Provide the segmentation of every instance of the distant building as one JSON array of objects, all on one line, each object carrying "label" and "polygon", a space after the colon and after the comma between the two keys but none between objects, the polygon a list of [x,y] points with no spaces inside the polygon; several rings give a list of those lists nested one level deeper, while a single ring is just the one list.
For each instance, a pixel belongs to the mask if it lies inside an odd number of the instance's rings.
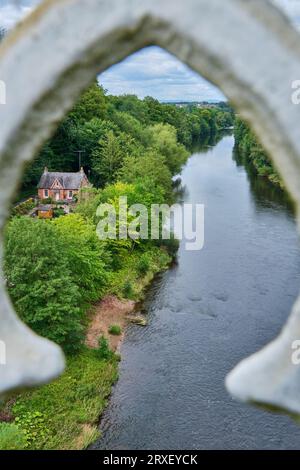
[{"label": "distant building", "polygon": [[49,172],[45,166],[44,172],[41,177],[38,187],[38,196],[40,200],[50,198],[54,201],[58,201],[71,202],[75,196],[79,193],[80,189],[91,186],[82,167],[79,172]]}]

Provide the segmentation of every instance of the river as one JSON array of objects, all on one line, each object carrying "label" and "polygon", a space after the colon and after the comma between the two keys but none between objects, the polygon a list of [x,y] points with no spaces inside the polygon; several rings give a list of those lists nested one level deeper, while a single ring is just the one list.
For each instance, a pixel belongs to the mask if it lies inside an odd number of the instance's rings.
[{"label": "river", "polygon": [[205,204],[205,245],[201,251],[186,251],[184,240],[180,244],[177,264],[157,278],[149,290],[143,306],[148,315],[149,323],[148,327],[129,326],[122,348],[122,360],[120,364],[120,378],[114,389],[110,402],[101,422],[102,438],[92,447],[100,449],[300,449],[300,428],[289,418],[236,402],[227,393],[224,386],[224,377],[240,360],[259,349],[276,335],[285,321],[300,287],[300,251],[293,212],[282,195],[263,180],[256,177],[239,164],[233,156],[234,137],[226,136],[214,146],[191,156],[182,172],[182,182],[185,188],[182,198],[183,202]]}]

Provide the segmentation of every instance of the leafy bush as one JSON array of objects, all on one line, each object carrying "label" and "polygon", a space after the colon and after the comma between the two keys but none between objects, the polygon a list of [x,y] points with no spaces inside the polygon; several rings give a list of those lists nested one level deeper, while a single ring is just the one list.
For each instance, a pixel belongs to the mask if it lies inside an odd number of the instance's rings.
[{"label": "leafy bush", "polygon": [[125,298],[129,299],[133,297],[134,293],[133,287],[131,282],[128,280],[127,280],[124,285],[123,288],[123,294]]},{"label": "leafy bush", "polygon": [[4,423],[0,423],[0,450],[21,450],[26,448],[27,444],[25,435],[19,428],[16,424]]},{"label": "leafy bush", "polygon": [[110,349],[109,347],[108,340],[103,336],[102,335],[99,339],[98,343],[98,347],[96,351],[98,358],[101,359],[108,360],[112,358],[113,357],[113,353]]},{"label": "leafy bush", "polygon": [[71,214],[57,219],[53,222],[58,236],[64,244],[64,256],[72,273],[72,279],[80,289],[81,299],[82,302],[93,302],[99,300],[104,292],[104,289],[107,283],[107,274],[106,263],[109,262],[109,256],[104,250],[104,246],[98,238],[93,224],[85,219],[79,214]]},{"label": "leafy bush", "polygon": [[140,258],[140,259],[137,265],[137,270],[140,275],[146,275],[150,268],[150,264],[149,257],[146,255],[148,254],[143,254]]},{"label": "leafy bush", "polygon": [[[34,444],[37,439],[44,441],[47,439],[49,432],[44,415],[40,411],[30,412],[25,411],[15,418],[15,423],[19,430],[24,434],[25,438],[25,448],[29,448]],[[18,406],[15,405],[17,410]]]},{"label": "leafy bush", "polygon": [[109,328],[109,332],[111,335],[115,335],[117,336],[121,335],[121,333],[122,331],[120,326],[118,325],[111,325]]},{"label": "leafy bush", "polygon": [[57,207],[53,209],[53,214],[54,218],[57,218],[61,216],[65,215],[65,213],[63,209],[59,207]]}]

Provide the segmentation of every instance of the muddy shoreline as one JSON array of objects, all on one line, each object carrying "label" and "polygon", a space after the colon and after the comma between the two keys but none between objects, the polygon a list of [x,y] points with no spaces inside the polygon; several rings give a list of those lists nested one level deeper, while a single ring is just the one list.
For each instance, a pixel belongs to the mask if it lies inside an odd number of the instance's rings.
[{"label": "muddy shoreline", "polygon": [[[146,326],[147,322],[146,317],[139,312],[140,302],[126,299],[120,299],[114,295],[107,295],[95,305],[90,315],[90,323],[87,331],[85,343],[88,347],[94,349],[98,347],[98,341],[101,336],[103,336],[107,339],[111,350],[116,353],[120,353],[120,348],[126,333],[127,326],[131,323],[142,326]],[[111,334],[109,330],[112,325],[119,326],[121,330],[121,334],[117,335]]]}]

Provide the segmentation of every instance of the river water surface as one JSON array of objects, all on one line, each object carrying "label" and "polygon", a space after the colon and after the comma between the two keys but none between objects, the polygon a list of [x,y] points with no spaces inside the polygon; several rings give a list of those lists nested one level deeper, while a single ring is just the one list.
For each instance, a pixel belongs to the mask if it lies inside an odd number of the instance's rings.
[{"label": "river water surface", "polygon": [[191,157],[182,172],[182,182],[185,187],[183,202],[205,203],[205,247],[199,252],[185,250],[185,242],[181,242],[177,265],[158,277],[149,290],[144,306],[150,324],[146,327],[130,326],[123,344],[119,379],[101,423],[102,437],[92,448],[103,449],[300,449],[300,428],[291,419],[235,402],[224,389],[224,377],[241,359],[261,348],[279,332],[297,294],[300,283],[300,252],[294,217],[283,197],[265,182],[251,175],[233,159],[234,138],[227,135],[214,147]]}]

